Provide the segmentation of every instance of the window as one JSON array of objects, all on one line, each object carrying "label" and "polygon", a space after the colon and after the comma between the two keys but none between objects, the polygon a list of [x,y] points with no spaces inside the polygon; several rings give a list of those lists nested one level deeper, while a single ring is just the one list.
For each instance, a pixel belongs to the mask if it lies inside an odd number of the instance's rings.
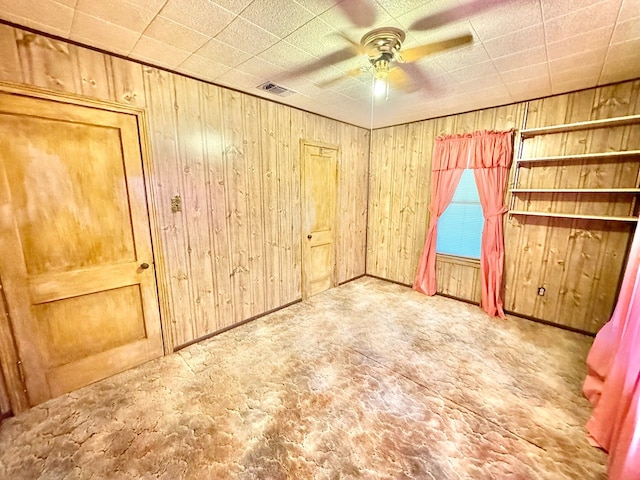
[{"label": "window", "polygon": [[473,170],[467,168],[463,173],[459,184],[453,197],[452,201],[440,218],[438,222],[436,253],[479,259],[481,250],[481,238],[484,221],[478,193],[475,182]]}]

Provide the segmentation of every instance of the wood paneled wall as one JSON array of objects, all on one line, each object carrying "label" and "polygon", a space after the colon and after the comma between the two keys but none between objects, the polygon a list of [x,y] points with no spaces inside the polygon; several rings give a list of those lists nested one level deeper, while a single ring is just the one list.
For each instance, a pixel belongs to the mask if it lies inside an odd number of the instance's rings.
[{"label": "wood paneled wall", "polygon": [[[613,310],[633,226],[627,222],[512,216],[505,224],[506,259],[505,278],[505,309],[586,331],[595,332],[610,318]],[[640,113],[640,80],[548,98],[530,102],[526,128],[618,117]],[[520,169],[519,188],[634,188],[638,185],[640,158],[625,161],[619,160],[552,163],[541,166]],[[540,136],[524,140],[522,158],[618,151],[640,149],[640,124],[629,126],[588,130]],[[514,206],[516,210],[528,209],[542,211],[602,215],[630,216],[634,214],[635,202],[633,195],[593,193],[565,194],[518,194]],[[545,287],[545,296],[537,296],[537,287]]]},{"label": "wood paneled wall", "polygon": [[[506,130],[519,127],[522,121],[523,105],[518,104],[374,130],[372,134],[369,214],[367,254],[367,273],[373,275],[409,285],[413,283],[418,261],[424,245],[429,216],[431,159],[435,138],[442,135],[457,133],[470,133],[477,130]],[[438,292],[471,301],[480,302],[479,261],[463,260],[448,256],[437,256],[437,280]]]},{"label": "wood paneled wall", "polygon": [[[244,94],[0,24],[0,80],[39,87],[144,108],[148,115],[151,152],[147,167],[152,198],[151,210],[155,213],[155,254],[163,317],[166,351],[301,298],[300,163],[299,140],[303,139],[339,145],[342,151],[339,160],[338,278],[340,283],[364,274],[365,257],[369,131]],[[179,195],[183,210],[173,213],[170,202]]]},{"label": "wood paneled wall", "polygon": [[[512,312],[590,332],[596,332],[611,316],[633,226],[627,223],[513,216],[507,217],[505,228],[505,307]],[[505,130],[511,128],[521,128],[525,112],[525,103],[375,130],[372,134],[371,189],[366,273],[406,284],[412,284],[427,229],[432,147],[436,136],[485,129]],[[529,103],[527,128],[614,117],[640,113],[640,81],[635,81],[537,100]],[[521,169],[519,187],[524,188],[611,188],[636,186],[639,178],[638,159],[631,161],[602,164],[588,162],[538,167],[534,175],[531,169]],[[525,141],[523,152],[525,157],[640,149],[640,125],[538,137]],[[554,195],[552,199],[534,194],[521,198],[533,210],[604,214],[631,215],[635,206],[632,197],[608,194]],[[437,262],[438,292],[475,302],[480,300],[478,263],[439,255]],[[537,296],[538,286],[546,287],[545,296]]]}]

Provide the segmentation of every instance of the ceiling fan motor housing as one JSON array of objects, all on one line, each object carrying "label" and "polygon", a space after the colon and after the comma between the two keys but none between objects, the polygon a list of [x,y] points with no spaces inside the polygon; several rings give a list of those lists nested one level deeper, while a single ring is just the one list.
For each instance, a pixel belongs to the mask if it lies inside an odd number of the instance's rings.
[{"label": "ceiling fan motor housing", "polygon": [[398,53],[401,49],[402,43],[405,39],[405,33],[400,29],[392,27],[382,27],[371,31],[365,34],[362,38],[360,43],[364,48],[372,64],[376,64],[379,60],[389,62],[397,58]]}]

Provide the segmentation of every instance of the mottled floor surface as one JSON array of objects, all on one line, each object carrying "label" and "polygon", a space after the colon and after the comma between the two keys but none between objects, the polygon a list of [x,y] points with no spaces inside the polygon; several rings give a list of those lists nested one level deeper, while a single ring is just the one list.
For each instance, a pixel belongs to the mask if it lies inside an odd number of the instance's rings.
[{"label": "mottled floor surface", "polygon": [[362,278],[183,350],[46,403],[0,425],[0,479],[44,478],[51,479],[83,478],[316,479],[360,478],[365,479],[605,479],[605,454],[586,443],[584,425],[591,409],[580,393],[590,338],[515,318],[489,319],[479,308],[442,297],[425,297],[404,287],[369,278]]}]

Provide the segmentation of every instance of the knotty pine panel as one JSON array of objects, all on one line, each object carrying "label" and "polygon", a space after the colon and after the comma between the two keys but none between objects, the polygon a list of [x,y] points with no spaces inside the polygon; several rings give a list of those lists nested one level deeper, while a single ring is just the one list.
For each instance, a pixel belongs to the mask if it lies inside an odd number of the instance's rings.
[{"label": "knotty pine panel", "polygon": [[[431,160],[435,138],[440,135],[467,133],[479,130],[506,130],[519,127],[522,121],[523,104],[512,105],[374,130],[372,134],[369,216],[367,254],[367,273],[408,285],[412,284],[419,259],[424,245],[429,216]],[[464,285],[460,282],[478,282],[477,266],[446,256],[437,256],[438,291],[470,301],[479,302],[479,284]],[[453,270],[460,274],[449,275]]]},{"label": "knotty pine panel", "polygon": [[[261,99],[0,24],[0,80],[144,108],[147,113],[151,157],[148,161],[153,236],[166,351],[301,298],[300,158],[299,139],[339,145],[339,204],[337,236],[338,281],[342,283],[365,273],[365,256],[369,146],[369,131]],[[182,211],[172,212],[171,200],[178,195],[182,201]]]},{"label": "knotty pine panel", "polygon": [[[506,221],[505,309],[594,333],[611,317],[615,302],[633,226],[626,222],[514,216]],[[635,81],[537,100],[530,102],[527,123],[528,128],[610,118],[640,113],[640,82]],[[518,185],[522,188],[617,188],[638,186],[640,159],[632,161],[611,160],[602,162],[598,161],[561,162],[521,168]],[[523,157],[533,157],[618,151],[640,149],[640,125],[626,126],[552,134],[524,140]],[[635,206],[634,196],[617,194],[536,194],[517,194],[515,209],[587,214],[629,216],[634,214]],[[545,287],[544,297],[536,294],[538,287]]]}]

